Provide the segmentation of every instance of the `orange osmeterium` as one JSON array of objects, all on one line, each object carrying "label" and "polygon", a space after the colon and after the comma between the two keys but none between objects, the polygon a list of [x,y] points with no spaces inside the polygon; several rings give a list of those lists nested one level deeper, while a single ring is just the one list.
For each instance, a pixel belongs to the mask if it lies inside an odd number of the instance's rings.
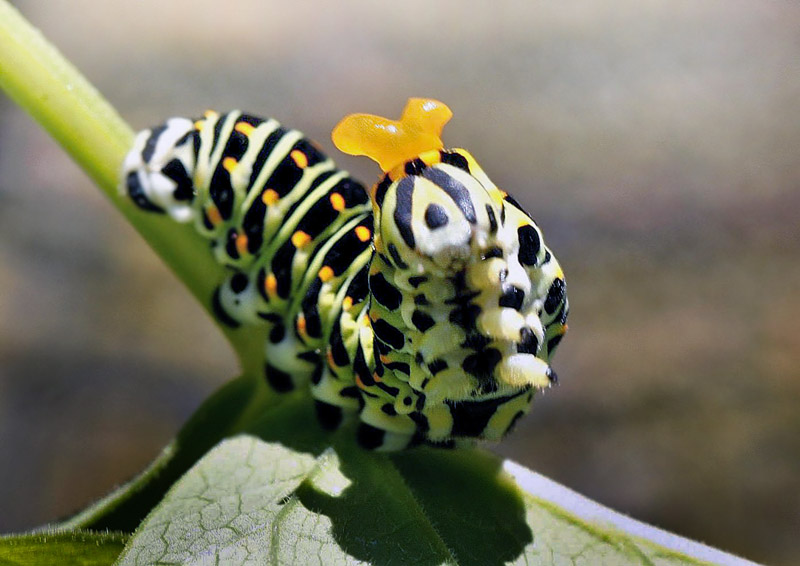
[{"label": "orange osmeterium", "polygon": [[389,172],[395,167],[427,151],[440,149],[444,146],[441,137],[442,129],[452,116],[451,110],[443,103],[437,100],[421,98],[410,98],[407,103],[399,120],[393,120],[368,114],[354,114],[346,116],[334,129],[332,135],[333,142],[340,151],[353,155],[364,155],[376,161],[384,172]]}]

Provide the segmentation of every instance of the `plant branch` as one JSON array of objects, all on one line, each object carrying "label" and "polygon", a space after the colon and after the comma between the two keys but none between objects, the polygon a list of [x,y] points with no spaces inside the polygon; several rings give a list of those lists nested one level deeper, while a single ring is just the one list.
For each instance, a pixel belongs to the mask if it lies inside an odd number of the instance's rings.
[{"label": "plant branch", "polygon": [[[222,269],[209,253],[207,243],[197,236],[190,226],[164,221],[163,216],[140,212],[118,189],[119,173],[124,156],[132,144],[133,134],[130,128],[94,87],[18,11],[4,0],[0,0],[0,87],[58,141],[63,148],[95,182],[109,199],[183,282],[208,311],[209,298],[222,275]],[[236,351],[245,374],[259,374],[260,352],[263,342],[257,333],[243,333],[220,327]]]}]

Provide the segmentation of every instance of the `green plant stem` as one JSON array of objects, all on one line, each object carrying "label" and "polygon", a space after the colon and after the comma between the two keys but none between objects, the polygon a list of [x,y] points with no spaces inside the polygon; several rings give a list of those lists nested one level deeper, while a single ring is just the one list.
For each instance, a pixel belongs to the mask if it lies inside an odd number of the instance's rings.
[{"label": "green plant stem", "polygon": [[[13,7],[4,0],[0,0],[0,87],[60,143],[65,150],[97,184],[115,207],[119,210],[156,252],[171,268],[208,311],[210,297],[221,276],[221,269],[209,252],[207,243],[200,239],[189,226],[166,221],[159,215],[141,213],[118,189],[119,173],[124,156],[132,144],[133,134],[130,128],[92,85]],[[244,374],[258,375],[263,341],[256,333],[245,333],[220,327],[237,352]]]}]

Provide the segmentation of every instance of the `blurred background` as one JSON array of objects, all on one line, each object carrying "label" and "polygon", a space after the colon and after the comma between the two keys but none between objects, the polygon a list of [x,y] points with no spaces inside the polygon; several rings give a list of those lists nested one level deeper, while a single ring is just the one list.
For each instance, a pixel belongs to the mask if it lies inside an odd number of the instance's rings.
[{"label": "blurred background", "polygon": [[[664,528],[771,565],[800,562],[800,57],[800,3],[774,0],[620,0],[557,2],[336,2],[324,3],[54,0],[14,2],[139,130],[173,115],[197,115],[207,108],[242,108],[304,130],[367,184],[378,177],[371,163],[336,154],[328,137],[333,124],[350,111],[398,116],[408,96],[432,96],[448,103],[456,115],[444,132],[447,144],[468,148],[494,180],[533,212],[566,272],[572,309],[570,332],[554,361],[562,384],[541,397],[510,439],[494,449],[602,503]],[[74,164],[22,111],[0,98],[0,532],[23,530],[76,510],[144,467],[206,396],[236,372],[235,360],[203,312]]]}]

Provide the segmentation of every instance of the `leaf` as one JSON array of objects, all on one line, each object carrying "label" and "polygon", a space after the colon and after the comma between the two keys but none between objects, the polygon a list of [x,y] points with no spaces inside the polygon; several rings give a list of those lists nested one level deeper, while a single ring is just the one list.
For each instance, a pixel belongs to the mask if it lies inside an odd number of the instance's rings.
[{"label": "leaf", "polygon": [[71,532],[42,532],[34,534],[5,536],[0,538],[0,565],[5,566],[62,566],[66,564],[78,566],[103,566],[112,564],[123,549],[128,536],[120,533],[101,533],[85,531],[73,531]]},{"label": "leaf", "polygon": [[525,469],[480,450],[453,450],[421,449],[389,455],[366,452],[354,446],[348,429],[333,435],[322,432],[306,420],[314,415],[309,401],[298,400],[289,407],[271,411],[253,427],[252,434],[244,434],[222,441],[176,483],[143,523],[120,558],[119,564],[335,564],[494,565],[503,564],[670,565],[723,564],[727,566],[754,564],[642,524],[607,509]]},{"label": "leaf", "polygon": [[303,563],[308,545],[315,546],[317,553],[327,544],[331,546],[330,558],[335,560],[337,548],[330,533],[330,521],[326,522],[304,509],[293,495],[302,482],[315,473],[325,474],[326,458],[319,460],[310,455],[292,451],[274,443],[265,443],[251,436],[243,436],[222,442],[181,480],[145,522],[136,537],[136,541],[120,558],[119,564],[139,565],[156,563],[187,564],[193,563],[260,564],[286,559],[288,563]]}]

